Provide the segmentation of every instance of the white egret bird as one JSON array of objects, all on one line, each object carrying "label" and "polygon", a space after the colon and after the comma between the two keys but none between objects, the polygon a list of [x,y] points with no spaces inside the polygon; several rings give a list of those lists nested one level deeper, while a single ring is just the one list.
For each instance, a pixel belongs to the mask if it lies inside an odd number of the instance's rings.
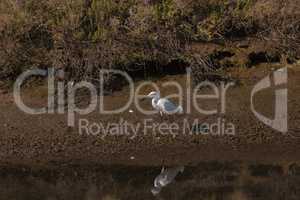
[{"label": "white egret bird", "polygon": [[160,98],[160,93],[158,92],[152,91],[146,96],[152,98],[152,104],[153,108],[157,110],[161,115],[165,114],[169,115],[179,113],[179,114],[183,113],[183,109],[182,106],[177,106],[174,104],[169,100],[165,98]]},{"label": "white egret bird", "polygon": [[175,178],[178,174],[179,172],[183,173],[184,169],[184,166],[177,166],[179,167],[175,167],[166,169],[162,168],[162,170],[160,174],[155,178],[154,182],[154,186],[151,191],[153,195],[155,195],[159,194],[162,188],[170,184]]}]

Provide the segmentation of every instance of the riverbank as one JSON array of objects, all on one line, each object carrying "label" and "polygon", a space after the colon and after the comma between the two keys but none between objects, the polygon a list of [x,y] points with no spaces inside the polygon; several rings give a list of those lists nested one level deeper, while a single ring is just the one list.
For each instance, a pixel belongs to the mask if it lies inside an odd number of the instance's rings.
[{"label": "riverbank", "polygon": [[[300,105],[298,100],[300,95],[299,91],[300,71],[298,66],[289,67],[288,90],[288,125],[289,129],[288,133],[284,134],[272,129],[261,122],[255,117],[250,108],[250,95],[254,85],[265,76],[273,72],[272,66],[261,66],[256,68],[244,69],[232,69],[231,74],[237,74],[243,82],[227,91],[226,115],[219,115],[205,116],[193,111],[188,115],[179,116],[174,119],[161,119],[158,114],[146,116],[138,112],[134,107],[130,107],[134,113],[128,111],[114,115],[102,115],[96,112],[83,116],[76,116],[76,126],[72,128],[68,127],[66,114],[55,114],[29,115],[22,112],[14,103],[11,92],[1,93],[0,111],[0,131],[1,135],[0,146],[0,166],[5,167],[21,166],[32,168],[49,168],[61,166],[84,165],[118,165],[141,166],[182,165],[193,165],[205,161],[248,161],[270,163],[291,163],[300,161],[300,148],[299,119]],[[142,123],[146,119],[150,119],[157,123],[171,123],[178,122],[179,127],[184,119],[192,123],[195,119],[212,124],[217,123],[220,118],[235,125],[235,135],[201,134],[172,135],[146,134],[140,132],[133,138],[126,135],[108,135],[104,139],[101,134],[97,135],[80,133],[78,127],[78,120],[83,119],[104,124],[113,123],[119,123],[120,117],[132,124]],[[266,115],[272,117],[274,108],[274,92],[270,90],[260,95],[255,101],[255,109]],[[43,106],[47,101],[47,97],[43,92],[44,85],[24,91],[23,97],[25,102],[33,106]],[[127,101],[128,88],[124,87],[121,91],[105,97],[107,108],[117,107]],[[169,80],[174,80],[185,86],[186,77],[182,75],[176,75],[154,80],[160,87],[163,96],[177,92],[173,89],[160,86]],[[210,101],[201,104],[213,109],[219,102]],[[151,101],[142,101],[141,106],[151,110]],[[146,87],[141,92],[146,94],[150,88]]]}]

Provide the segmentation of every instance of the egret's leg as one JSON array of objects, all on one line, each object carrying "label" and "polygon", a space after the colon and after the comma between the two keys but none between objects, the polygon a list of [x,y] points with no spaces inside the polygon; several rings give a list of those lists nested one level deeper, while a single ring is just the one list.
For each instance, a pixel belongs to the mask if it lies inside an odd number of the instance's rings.
[{"label": "egret's leg", "polygon": [[171,122],[172,120],[172,115],[170,114],[168,114],[168,121]]},{"label": "egret's leg", "polygon": [[168,114],[168,121],[170,122],[174,122],[175,119],[174,114],[170,114],[172,113]]},{"label": "egret's leg", "polygon": [[161,110],[159,112],[160,114],[160,118],[162,122],[164,118],[163,119],[163,114]]},{"label": "egret's leg", "polygon": [[172,117],[172,121],[175,122],[176,116],[175,118],[175,114],[173,114]]}]

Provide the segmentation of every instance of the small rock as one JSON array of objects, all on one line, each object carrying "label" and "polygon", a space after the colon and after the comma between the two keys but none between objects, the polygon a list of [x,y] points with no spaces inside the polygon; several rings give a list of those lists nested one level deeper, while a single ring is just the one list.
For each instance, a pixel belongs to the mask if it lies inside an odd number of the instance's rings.
[{"label": "small rock", "polygon": [[133,160],[136,158],[133,156],[131,156],[130,159]]}]

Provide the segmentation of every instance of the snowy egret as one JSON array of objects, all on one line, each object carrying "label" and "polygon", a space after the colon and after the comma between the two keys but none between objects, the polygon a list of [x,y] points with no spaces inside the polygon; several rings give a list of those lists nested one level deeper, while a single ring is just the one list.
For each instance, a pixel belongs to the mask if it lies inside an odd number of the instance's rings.
[{"label": "snowy egret", "polygon": [[152,98],[152,104],[153,108],[160,112],[161,116],[164,114],[168,114],[169,115],[179,113],[179,114],[183,113],[183,109],[182,106],[177,106],[174,104],[169,100],[165,98],[160,98],[160,93],[158,92],[152,91],[146,96]]},{"label": "snowy egret", "polygon": [[184,170],[184,166],[178,166],[180,167],[175,167],[166,169],[162,168],[162,170],[160,174],[155,178],[154,182],[154,186],[151,191],[153,195],[156,195],[160,193],[161,189],[171,183],[175,178],[178,174],[179,172],[183,173]]}]

